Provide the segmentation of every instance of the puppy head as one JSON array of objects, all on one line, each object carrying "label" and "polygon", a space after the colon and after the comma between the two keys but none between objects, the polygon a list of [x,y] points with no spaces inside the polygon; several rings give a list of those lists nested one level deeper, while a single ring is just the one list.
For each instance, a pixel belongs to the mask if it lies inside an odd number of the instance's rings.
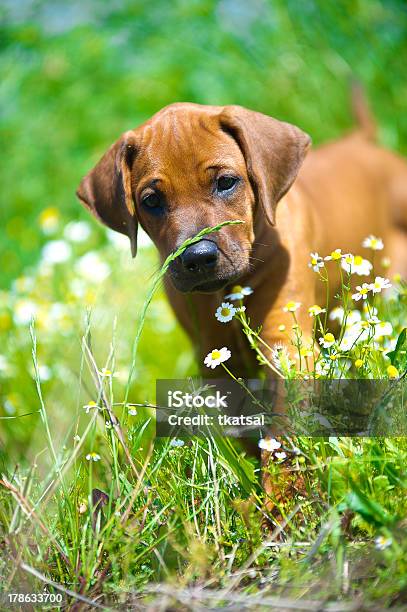
[{"label": "puppy head", "polygon": [[103,223],[129,237],[133,256],[136,252],[137,228],[139,222],[155,243],[163,259],[203,228],[215,226],[223,221],[241,219],[244,225],[226,226],[187,248],[170,266],[170,275],[175,286],[182,291],[211,292],[233,282],[248,272],[250,253],[254,238],[253,223],[255,214],[263,214],[270,224],[274,226],[276,205],[293,183],[310,144],[310,137],[294,126],[237,106],[214,107],[184,103],[166,107],[137,129],[127,132],[115,143],[82,181],[77,192],[79,199]]}]

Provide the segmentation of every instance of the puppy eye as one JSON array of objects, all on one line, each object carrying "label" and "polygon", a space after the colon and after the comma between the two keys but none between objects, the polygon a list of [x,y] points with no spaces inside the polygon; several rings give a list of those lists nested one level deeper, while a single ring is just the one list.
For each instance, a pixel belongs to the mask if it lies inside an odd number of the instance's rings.
[{"label": "puppy eye", "polygon": [[217,180],[217,191],[220,192],[225,192],[230,190],[235,186],[239,179],[236,177],[228,175],[224,175],[226,176],[220,176]]},{"label": "puppy eye", "polygon": [[156,193],[152,193],[144,198],[143,198],[142,202],[143,206],[144,206],[152,212],[158,212],[162,210],[162,204],[160,196]]}]

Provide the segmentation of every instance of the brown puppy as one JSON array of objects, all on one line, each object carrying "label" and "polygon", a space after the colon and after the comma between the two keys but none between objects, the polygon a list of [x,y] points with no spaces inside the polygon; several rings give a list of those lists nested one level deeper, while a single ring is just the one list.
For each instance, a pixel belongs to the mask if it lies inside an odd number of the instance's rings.
[{"label": "brown puppy", "polygon": [[[77,193],[82,203],[101,221],[110,227],[129,236],[133,255],[136,251],[137,227],[139,222],[155,243],[163,260],[185,240],[202,229],[230,219],[242,219],[245,225],[227,226],[190,247],[172,264],[166,285],[168,295],[177,317],[197,346],[200,361],[209,350],[226,345],[232,350],[231,367],[236,374],[244,375],[255,369],[255,361],[237,325],[222,325],[214,318],[214,312],[228,289],[237,281],[251,286],[255,293],[245,301],[254,326],[261,325],[263,338],[271,345],[284,340],[278,325],[292,323],[290,316],[281,310],[287,301],[294,300],[304,304],[298,313],[299,322],[306,334],[311,334],[311,321],[306,307],[315,303],[325,304],[325,288],[308,265],[311,250],[325,255],[339,247],[344,252],[360,253],[362,239],[371,233],[382,237],[395,270],[403,274],[406,270],[407,202],[407,165],[400,157],[371,143],[373,128],[366,111],[360,103],[356,109],[362,129],[339,141],[320,147],[305,158],[311,139],[297,127],[237,106],[219,107],[182,103],[166,107],[141,126],[124,134],[82,181]],[[331,281],[331,298],[339,287]]]},{"label": "brown puppy", "polygon": [[[311,250],[326,255],[338,247],[344,252],[360,253],[362,240],[370,233],[382,237],[395,270],[406,273],[407,215],[407,166],[401,158],[372,144],[372,123],[359,98],[356,109],[361,129],[348,137],[310,152],[303,164],[311,139],[298,128],[237,106],[207,107],[194,104],[175,104],[165,108],[139,127],[124,134],[82,181],[77,193],[81,201],[100,221],[129,237],[133,256],[136,252],[137,227],[139,222],[155,243],[163,260],[187,239],[206,227],[212,227],[226,220],[241,219],[245,225],[228,226],[189,247],[172,265],[166,280],[167,293],[177,317],[191,337],[200,361],[211,349],[226,346],[232,350],[231,370],[238,376],[252,374],[257,364],[238,325],[218,323],[213,314],[226,293],[235,282],[253,287],[255,293],[245,300],[253,326],[262,326],[262,335],[269,346],[286,339],[278,326],[292,324],[291,316],[283,311],[283,306],[292,299],[304,305],[296,315],[305,334],[311,335],[311,321],[306,308],[313,304],[326,304],[325,287],[308,265]],[[290,495],[301,482],[293,482],[288,470],[277,491],[266,468],[263,472],[263,485],[267,495],[266,508],[274,517],[279,516],[275,502]],[[331,299],[338,290],[338,278],[330,281]],[[267,468],[270,453],[263,452],[262,463]]]}]

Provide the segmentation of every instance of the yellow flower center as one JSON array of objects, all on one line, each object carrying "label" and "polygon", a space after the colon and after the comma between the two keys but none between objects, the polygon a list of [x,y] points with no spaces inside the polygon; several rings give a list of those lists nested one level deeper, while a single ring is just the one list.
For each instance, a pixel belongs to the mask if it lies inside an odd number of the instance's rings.
[{"label": "yellow flower center", "polygon": [[387,367],[387,373],[389,377],[389,378],[393,379],[398,378],[399,374],[399,373],[396,367],[392,365],[391,365]]},{"label": "yellow flower center", "polygon": [[59,212],[57,208],[50,207],[44,210],[43,210],[39,217],[40,223],[42,225],[46,225],[50,222],[53,223],[57,223],[59,219]]},{"label": "yellow flower center", "polygon": [[238,285],[234,285],[232,289],[232,293],[241,293],[242,289],[242,286]]},{"label": "yellow flower center", "polygon": [[354,264],[358,266],[362,264],[363,260],[363,259],[360,255],[354,257]]},{"label": "yellow flower center", "polygon": [[225,317],[230,315],[231,313],[230,309],[228,308],[222,308],[221,311],[221,315]]},{"label": "yellow flower center", "polygon": [[357,359],[355,362],[355,367],[359,369],[360,368],[363,366],[363,361],[361,359]]},{"label": "yellow flower center", "polygon": [[337,260],[341,258],[341,252],[338,250],[336,250],[331,253],[331,257],[333,260]]},{"label": "yellow flower center", "polygon": [[309,308],[309,312],[312,314],[318,314],[322,311],[321,307],[317,305],[314,305]]},{"label": "yellow flower center", "polygon": [[330,343],[335,341],[333,334],[329,333],[327,333],[324,337],[324,339],[325,341]]},{"label": "yellow flower center", "polygon": [[214,360],[218,359],[222,356],[221,355],[220,351],[216,350],[213,350],[211,354],[211,358]]}]

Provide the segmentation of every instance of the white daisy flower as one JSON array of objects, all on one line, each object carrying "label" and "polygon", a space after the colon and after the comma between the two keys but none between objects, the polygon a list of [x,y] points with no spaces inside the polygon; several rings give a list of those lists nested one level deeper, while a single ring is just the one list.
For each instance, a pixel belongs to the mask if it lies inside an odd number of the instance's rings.
[{"label": "white daisy flower", "polygon": [[92,452],[88,454],[87,453],[86,458],[89,462],[90,461],[96,462],[100,460],[100,455],[95,452]]},{"label": "white daisy flower", "polygon": [[225,296],[225,299],[229,299],[233,301],[236,300],[240,300],[244,298],[244,297],[252,294],[253,293],[253,289],[249,286],[243,287],[239,285],[236,285],[232,287],[231,293]]},{"label": "white daisy flower", "polygon": [[375,545],[376,549],[380,550],[384,550],[392,545],[392,540],[391,538],[387,538],[383,536],[378,536],[375,540]]},{"label": "white daisy flower", "polygon": [[351,335],[347,335],[345,334],[341,341],[339,345],[339,351],[344,352],[351,350],[355,342],[355,338]]},{"label": "white daisy flower", "polygon": [[320,268],[324,267],[324,261],[322,257],[317,253],[316,252],[314,253],[310,253],[311,260],[308,266],[312,268],[315,272],[319,272]]},{"label": "white daisy flower", "polygon": [[137,414],[137,409],[133,407],[130,407],[128,410],[128,414],[131,416],[136,416]]},{"label": "white daisy flower", "polygon": [[343,257],[342,250],[340,249],[336,249],[330,253],[331,254],[325,257],[325,261],[329,261],[332,260],[336,261],[341,259]]},{"label": "white daisy flower", "polygon": [[385,278],[378,276],[377,275],[374,282],[369,285],[371,289],[374,294],[380,293],[383,289],[387,289],[391,287],[392,286],[389,280]]},{"label": "white daisy flower", "polygon": [[[361,321],[361,314],[359,310],[354,309],[347,311],[346,316],[346,327],[350,327],[355,323]],[[333,321],[337,321],[342,324],[344,320],[345,316],[345,311],[343,307],[336,307],[331,310],[329,315],[329,319]]]},{"label": "white daisy flower", "polygon": [[67,242],[63,240],[53,240],[46,243],[42,250],[42,261],[47,264],[52,265],[66,262],[71,256],[72,252],[71,246]]},{"label": "white daisy flower", "polygon": [[301,303],[299,302],[294,301],[290,301],[283,307],[283,311],[286,312],[296,312],[299,308],[301,305]]},{"label": "white daisy flower", "polygon": [[281,452],[275,452],[275,458],[279,460],[284,460],[287,456],[285,452],[283,451]]},{"label": "white daisy flower", "polygon": [[38,372],[40,380],[45,382],[51,379],[52,375],[52,369],[45,365],[41,365],[38,369]]},{"label": "white daisy flower", "polygon": [[170,446],[178,448],[184,446],[185,442],[183,440],[174,438],[170,442]]},{"label": "white daisy flower", "polygon": [[328,348],[332,347],[335,343],[335,338],[333,334],[329,332],[328,333],[324,335],[325,336],[319,338],[319,342],[324,348]]},{"label": "white daisy flower", "polygon": [[330,369],[330,365],[325,359],[321,359],[316,363],[315,368],[315,373],[319,376],[323,376],[328,374]]},{"label": "white daisy flower", "polygon": [[335,307],[330,311],[329,315],[329,319],[333,321],[337,320],[340,324],[343,321],[345,312],[343,307]]},{"label": "white daisy flower", "polygon": [[221,322],[224,323],[230,322],[233,318],[236,312],[236,308],[231,303],[227,302],[223,302],[217,309],[215,315],[216,319]]},{"label": "white daisy flower", "polygon": [[31,319],[37,315],[38,309],[38,305],[30,300],[23,299],[15,302],[13,310],[13,318],[16,325],[25,325],[31,322]]},{"label": "white daisy flower", "polygon": [[43,210],[39,216],[39,224],[44,234],[48,235],[52,234],[56,232],[59,226],[60,219],[60,215],[58,209],[54,207],[50,207]]},{"label": "white daisy flower", "polygon": [[359,321],[347,329],[346,334],[345,332],[344,339],[349,339],[352,345],[367,340],[369,333],[369,327],[368,323],[363,321]]},{"label": "white daisy flower", "polygon": [[358,255],[346,254],[342,259],[341,264],[342,268],[349,274],[356,274],[362,276],[368,276],[373,268],[372,263]]},{"label": "white daisy flower", "polygon": [[374,336],[375,339],[387,336],[391,336],[393,332],[393,328],[391,322],[381,321],[375,325],[375,329]]},{"label": "white daisy flower", "polygon": [[75,270],[81,277],[90,282],[97,283],[103,282],[110,274],[111,270],[108,264],[102,260],[98,253],[90,251],[77,260],[75,266]]},{"label": "white daisy flower", "polygon": [[347,328],[352,326],[355,324],[360,322],[362,317],[360,311],[355,309],[354,310],[350,310],[347,315],[346,322],[346,326]]},{"label": "white daisy flower", "polygon": [[369,312],[369,315],[367,319],[361,323],[362,327],[366,327],[365,326],[364,324],[371,325],[372,327],[378,323],[380,323],[380,319],[374,314],[370,314]]},{"label": "white daisy flower", "polygon": [[384,246],[382,239],[373,235],[370,235],[362,241],[362,246],[366,248],[370,248],[372,250],[381,250],[385,247]]},{"label": "white daisy flower", "polygon": [[204,362],[205,365],[210,368],[213,369],[222,363],[228,360],[232,356],[230,351],[227,347],[223,347],[220,349],[214,349],[205,357]]},{"label": "white daisy flower", "polygon": [[83,407],[85,410],[86,414],[87,414],[92,410],[97,409],[98,411],[99,407],[95,401],[92,400],[88,402],[89,403],[83,406]]},{"label": "white daisy flower", "polygon": [[358,286],[356,287],[357,293],[352,294],[352,299],[356,300],[354,301],[359,301],[360,299],[365,300],[367,299],[369,291],[371,290],[371,285],[367,283],[363,283],[362,286]]},{"label": "white daisy flower", "polygon": [[273,438],[268,438],[266,439],[260,439],[258,443],[259,448],[267,451],[272,452],[280,448],[281,447],[281,443],[280,442]]},{"label": "white daisy flower", "polygon": [[308,308],[308,312],[311,317],[314,317],[321,314],[326,312],[326,309],[322,308],[318,305],[314,305]]},{"label": "white daisy flower", "polygon": [[99,375],[102,377],[112,377],[113,375],[112,371],[104,367],[99,371]]},{"label": "white daisy flower", "polygon": [[68,223],[64,231],[64,237],[72,242],[79,243],[86,241],[89,237],[91,233],[91,226],[85,221],[73,221]]}]

